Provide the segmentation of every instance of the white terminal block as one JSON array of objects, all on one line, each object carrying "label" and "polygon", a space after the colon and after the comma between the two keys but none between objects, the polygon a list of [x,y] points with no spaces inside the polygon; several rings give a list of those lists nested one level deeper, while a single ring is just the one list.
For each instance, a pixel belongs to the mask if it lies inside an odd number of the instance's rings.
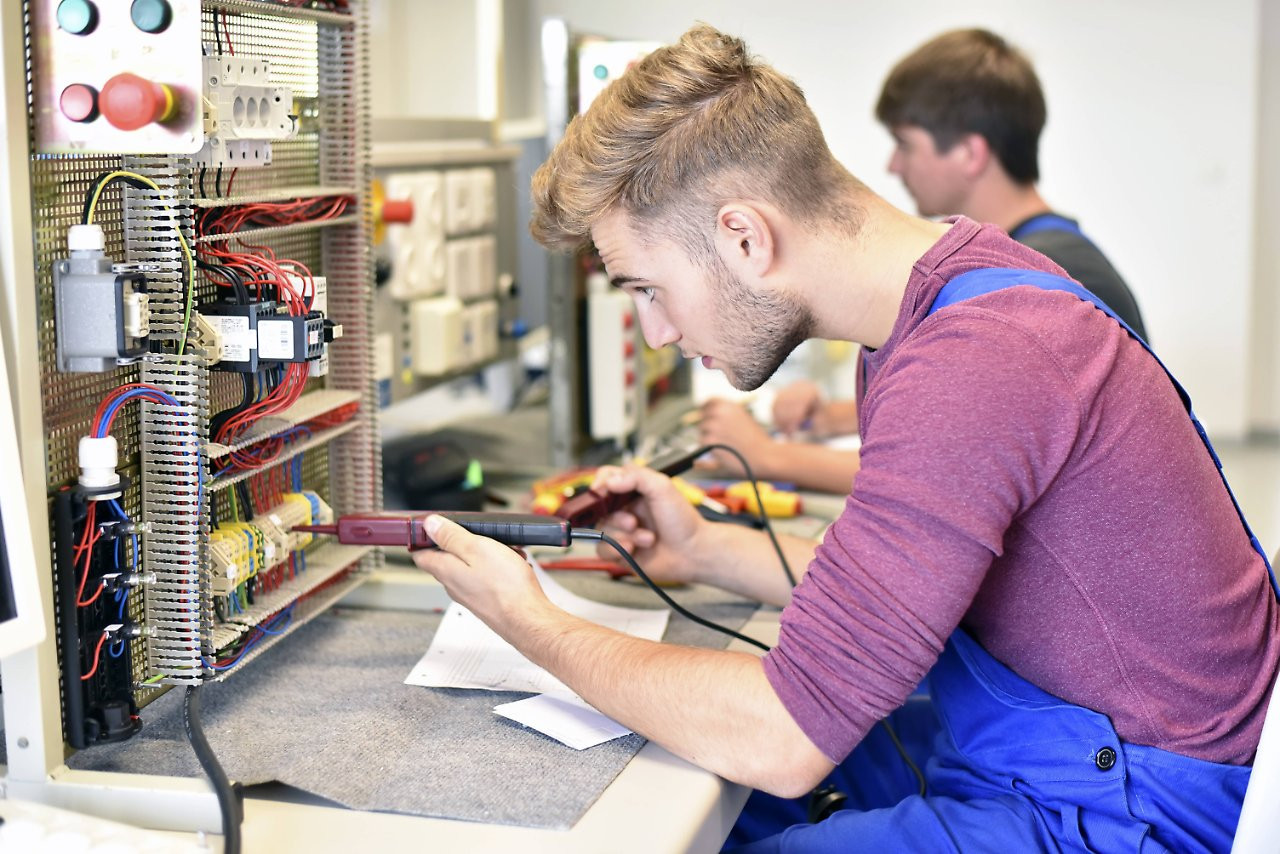
[{"label": "white terminal block", "polygon": [[[590,429],[592,437],[600,440],[625,437],[636,429],[638,421],[638,384],[640,373],[633,300],[623,292],[606,288],[592,287],[587,298],[588,348],[588,386]],[[591,285],[604,278],[602,274],[593,274]]]},{"label": "white terminal block", "polygon": [[240,167],[269,165],[271,161],[270,141],[290,138],[296,134],[297,126],[293,113],[293,93],[290,87],[270,85],[270,65],[266,60],[226,55],[204,56],[205,143],[194,159],[198,163],[208,166]]},{"label": "white terminal block", "polygon": [[[112,436],[100,437],[85,436],[79,440],[78,451],[78,460],[81,470],[78,483],[86,489],[99,490],[107,490],[111,487],[119,487],[120,477],[117,471],[118,461],[118,447],[116,439]],[[111,492],[104,492],[91,496],[91,500],[98,500],[121,496],[121,490]]]},{"label": "white terminal block", "polygon": [[476,255],[471,238],[457,238],[449,240],[446,244],[447,271],[445,293],[449,296],[461,301],[471,300],[475,289],[476,271]]},{"label": "white terminal block", "polygon": [[433,171],[390,173],[384,182],[388,199],[410,199],[414,206],[413,220],[408,223],[387,223],[386,238],[392,267],[391,276],[387,284],[388,291],[394,299],[407,301],[444,292],[447,268],[445,244],[445,182],[443,173]]},{"label": "white terminal block", "polygon": [[451,236],[492,228],[496,221],[496,176],[492,168],[477,167],[470,169],[458,169],[445,172],[445,219],[446,233]]},{"label": "white terminal block", "polygon": [[473,239],[473,244],[475,277],[473,295],[478,298],[490,298],[496,296],[498,287],[497,277],[497,247],[495,235],[488,234]]},{"label": "white terminal block", "polygon": [[465,302],[494,296],[497,291],[497,275],[496,240],[493,235],[449,239],[446,245],[447,271],[445,293]]},{"label": "white terminal block", "polygon": [[285,274],[288,281],[300,298],[304,300],[308,297],[312,297],[311,310],[319,311],[328,316],[327,299],[327,278],[322,276],[305,277],[291,273]]},{"label": "white terminal block", "polygon": [[467,305],[464,309],[463,323],[464,329],[464,347],[468,355],[468,363],[473,364],[488,361],[497,357],[499,348],[499,311],[497,301],[491,299]]},{"label": "white terminal block", "polygon": [[461,169],[445,172],[445,217],[446,233],[450,236],[461,234],[474,230],[477,219],[475,189],[472,170]]},{"label": "white terminal block", "polygon": [[414,373],[421,376],[439,376],[465,364],[468,356],[464,346],[463,306],[460,301],[452,297],[445,296],[415,301],[409,305],[411,366]]}]

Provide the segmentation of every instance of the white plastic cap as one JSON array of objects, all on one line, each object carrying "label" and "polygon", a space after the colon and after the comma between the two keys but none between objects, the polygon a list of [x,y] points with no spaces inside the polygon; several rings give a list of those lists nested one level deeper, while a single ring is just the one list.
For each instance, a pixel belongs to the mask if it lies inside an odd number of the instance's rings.
[{"label": "white plastic cap", "polygon": [[[91,489],[100,489],[115,486],[120,483],[120,477],[116,470],[118,463],[118,451],[116,439],[110,436],[99,438],[85,436],[80,439],[78,449],[78,458],[81,471],[79,482],[81,486]],[[100,494],[92,497],[96,498],[118,497],[118,492],[113,495]]]},{"label": "white plastic cap", "polygon": [[70,227],[67,236],[68,250],[73,251],[103,251],[105,245],[104,234],[101,226],[94,224],[78,224]]}]

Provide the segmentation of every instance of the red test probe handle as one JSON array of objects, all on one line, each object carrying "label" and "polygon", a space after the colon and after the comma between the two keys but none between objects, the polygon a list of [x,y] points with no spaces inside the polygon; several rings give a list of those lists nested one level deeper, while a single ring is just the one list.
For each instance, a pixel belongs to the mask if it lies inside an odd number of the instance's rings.
[{"label": "red test probe handle", "polygon": [[[639,497],[639,492],[598,494],[588,490],[571,497],[562,503],[554,515],[566,521],[574,528],[587,528],[594,527],[607,516],[623,508]],[[688,470],[703,452],[701,448],[679,452],[654,460],[650,467],[668,476],[674,476]]]},{"label": "red test probe handle", "polygon": [[[354,514],[341,516],[331,525],[295,525],[292,531],[325,534],[336,534],[340,543],[352,545],[403,546],[416,550],[435,546],[425,530],[425,522],[434,512],[405,514]],[[571,544],[572,528],[566,521],[539,515],[492,512],[451,512],[440,513],[473,533],[491,538],[508,545],[522,546],[541,545],[565,547]]]}]

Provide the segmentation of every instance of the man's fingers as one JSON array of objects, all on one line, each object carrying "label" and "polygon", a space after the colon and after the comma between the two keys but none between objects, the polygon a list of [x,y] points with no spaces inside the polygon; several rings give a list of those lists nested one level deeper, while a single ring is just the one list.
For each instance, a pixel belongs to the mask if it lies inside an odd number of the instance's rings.
[{"label": "man's fingers", "polygon": [[468,558],[474,549],[476,536],[458,524],[440,514],[433,514],[426,519],[425,524],[426,533],[441,550],[457,556],[465,561],[470,562]]}]

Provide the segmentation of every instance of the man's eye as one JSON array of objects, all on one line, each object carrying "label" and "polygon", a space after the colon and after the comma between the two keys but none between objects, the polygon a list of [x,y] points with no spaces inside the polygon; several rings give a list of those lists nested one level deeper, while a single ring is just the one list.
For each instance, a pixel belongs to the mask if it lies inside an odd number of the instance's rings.
[{"label": "man's eye", "polygon": [[649,301],[651,302],[655,299],[656,292],[654,288],[649,286],[647,286],[639,289],[641,293],[648,297]]}]

